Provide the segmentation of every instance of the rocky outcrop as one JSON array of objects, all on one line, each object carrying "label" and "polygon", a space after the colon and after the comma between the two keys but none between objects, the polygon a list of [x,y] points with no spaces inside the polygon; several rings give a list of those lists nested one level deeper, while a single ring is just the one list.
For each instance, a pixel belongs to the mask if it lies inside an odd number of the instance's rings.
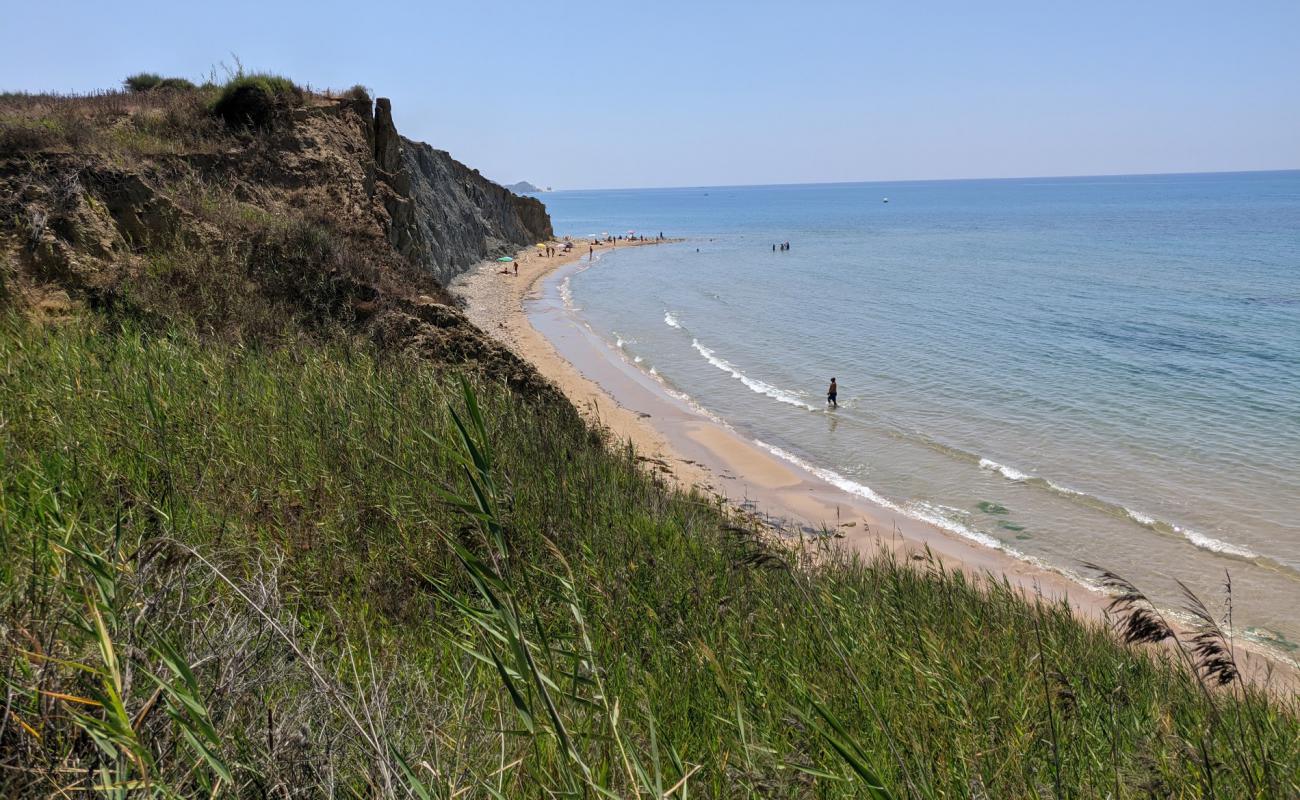
[{"label": "rocky outcrop", "polygon": [[382,200],[389,214],[388,239],[400,253],[431,272],[444,284],[482,259],[503,255],[553,235],[550,219],[543,204],[534,198],[519,196],[452,158],[448,152],[400,136],[393,124],[390,101],[380,97],[375,104],[374,127],[375,162],[381,179],[391,190]]}]

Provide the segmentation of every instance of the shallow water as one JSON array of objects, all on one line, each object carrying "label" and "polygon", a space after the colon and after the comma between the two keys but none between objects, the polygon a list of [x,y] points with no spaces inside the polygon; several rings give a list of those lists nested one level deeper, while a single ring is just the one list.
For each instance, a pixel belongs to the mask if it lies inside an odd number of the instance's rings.
[{"label": "shallow water", "polygon": [[[545,194],[557,231],[571,236],[624,231],[689,237],[686,243],[616,252],[568,278],[563,291],[592,327],[637,365],[785,458],[809,465],[851,491],[872,496],[966,537],[1079,574],[1081,561],[1095,561],[1131,578],[1173,608],[1180,603],[1176,578],[1216,601],[1227,571],[1232,575],[1237,629],[1287,650],[1300,636],[1300,383],[1300,172],[573,192]],[[839,410],[826,411],[823,393],[831,375],[840,379]],[[771,244],[789,240],[792,250],[772,252]]]}]

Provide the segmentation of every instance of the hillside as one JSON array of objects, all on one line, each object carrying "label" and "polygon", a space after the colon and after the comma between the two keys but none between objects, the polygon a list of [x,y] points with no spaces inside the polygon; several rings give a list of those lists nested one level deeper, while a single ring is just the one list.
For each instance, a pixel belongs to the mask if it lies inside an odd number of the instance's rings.
[{"label": "hillside", "polygon": [[[9,291],[27,298],[27,304],[59,311],[64,303],[98,308],[132,306],[134,311],[195,312],[209,327],[250,327],[257,312],[274,317],[281,306],[319,322],[344,322],[382,336],[417,337],[413,319],[453,331],[463,339],[478,339],[448,307],[439,286],[470,265],[552,236],[550,221],[541,202],[513,194],[442,152],[398,135],[387,99],[372,100],[361,90],[339,97],[293,93],[258,124],[225,124],[208,110],[211,92],[160,89],[77,98],[16,95],[0,97],[0,256],[7,264]],[[419,331],[431,343],[448,337]]]},{"label": "hillside", "polygon": [[1300,729],[1294,701],[1242,681],[1212,621],[1184,649],[1143,647],[1169,631],[1134,589],[1115,610],[1120,637],[992,581],[974,581],[929,557],[844,560],[826,537],[803,549],[773,546],[746,516],[706,496],[672,490],[604,432],[589,426],[535,370],[467,322],[441,286],[458,270],[552,235],[544,206],[489,182],[445,153],[398,135],[388,102],[356,89],[337,95],[306,92],[274,76],[238,76],[225,86],[164,86],[78,98],[0,96],[0,655],[6,707],[0,721],[0,796],[218,797],[1288,797],[1300,793]]}]

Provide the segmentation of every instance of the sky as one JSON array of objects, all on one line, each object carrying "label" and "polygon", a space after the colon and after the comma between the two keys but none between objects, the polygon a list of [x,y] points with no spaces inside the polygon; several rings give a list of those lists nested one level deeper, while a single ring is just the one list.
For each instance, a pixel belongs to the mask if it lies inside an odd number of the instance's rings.
[{"label": "sky", "polygon": [[1263,0],[1235,3],[1172,0],[1061,2],[803,1],[691,2],[309,2],[79,2],[0,0],[0,90],[81,91],[115,87],[129,73],[148,71],[200,80],[235,67],[281,73],[314,87],[345,88],[360,83],[391,99],[399,132],[435,145],[500,182],[524,180],[560,189],[1221,171],[1300,168],[1300,2]]}]

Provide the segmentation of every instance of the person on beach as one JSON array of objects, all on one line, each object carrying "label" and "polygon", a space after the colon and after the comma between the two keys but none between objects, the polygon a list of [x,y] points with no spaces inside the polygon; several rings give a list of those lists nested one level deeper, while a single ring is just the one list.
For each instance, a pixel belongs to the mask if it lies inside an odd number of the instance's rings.
[{"label": "person on beach", "polygon": [[838,390],[836,378],[832,376],[827,393],[827,404],[832,408],[838,408],[837,401],[837,390]]},{"label": "person on beach", "polygon": [[518,264],[516,261],[513,266],[514,266],[514,275],[518,277]]},{"label": "person on beach", "polygon": [[590,245],[589,246],[589,261],[594,259],[594,246]]}]

